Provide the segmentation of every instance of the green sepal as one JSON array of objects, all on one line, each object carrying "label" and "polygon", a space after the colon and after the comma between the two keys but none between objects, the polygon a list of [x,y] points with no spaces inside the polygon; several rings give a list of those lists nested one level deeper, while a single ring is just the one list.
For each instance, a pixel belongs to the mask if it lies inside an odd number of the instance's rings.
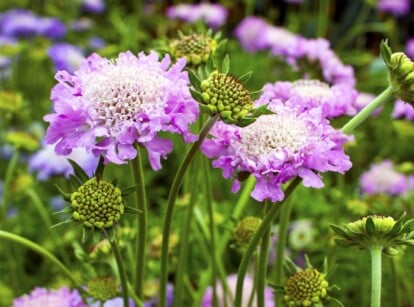
[{"label": "green sepal", "polygon": [[212,115],[212,111],[211,110],[207,105],[203,104],[199,104],[199,106],[201,110],[201,112],[205,114]]},{"label": "green sepal", "polygon": [[94,231],[94,228],[90,228],[92,229],[92,240],[94,244],[97,244],[100,240],[101,242],[102,236],[102,235],[101,231]]},{"label": "green sepal", "polygon": [[262,115],[268,115],[275,114],[275,112],[271,111],[272,110],[268,109],[268,104],[264,105],[262,105],[252,110],[252,117],[254,117],[256,118]]},{"label": "green sepal", "polygon": [[203,101],[202,94],[199,92],[190,88],[190,92],[192,97],[197,101],[201,103],[203,103]]},{"label": "green sepal", "polygon": [[348,235],[346,231],[342,228],[338,226],[331,224],[328,226],[338,235],[344,237],[348,237]]},{"label": "green sepal", "polygon": [[188,73],[189,79],[191,83],[191,84],[195,89],[197,91],[201,91],[201,86],[200,88],[201,81],[200,79],[193,70],[189,70]]},{"label": "green sepal", "polygon": [[76,176],[80,179],[81,183],[83,183],[90,179],[89,178],[87,174],[82,168],[82,167],[73,160],[71,159],[67,159],[68,161],[71,165],[73,169]]},{"label": "green sepal", "polygon": [[139,214],[143,213],[143,211],[129,206],[124,206],[124,213],[131,214]]},{"label": "green sepal", "polygon": [[210,75],[214,70],[216,70],[215,64],[214,63],[213,56],[210,55],[207,60],[206,64],[204,68],[204,70],[206,74],[206,76]]},{"label": "green sepal", "polygon": [[103,177],[104,167],[104,157],[101,155],[99,159],[98,164],[94,173],[98,180],[102,178]]},{"label": "green sepal", "polygon": [[342,239],[335,239],[335,243],[340,246],[343,247],[347,247],[356,246],[358,245],[354,242]]},{"label": "green sepal", "polygon": [[288,257],[285,258],[284,269],[286,276],[289,276],[293,275],[299,271],[299,269],[297,265]]},{"label": "green sepal", "polygon": [[396,249],[391,247],[387,247],[383,249],[383,253],[388,256],[395,256],[399,254],[399,251]]},{"label": "green sepal", "polygon": [[124,188],[121,189],[121,196],[124,197],[125,197],[131,194],[136,191],[137,185],[133,185],[135,186],[132,186]]},{"label": "green sepal", "polygon": [[55,228],[60,226],[66,224],[73,222],[73,220],[74,219],[70,218],[66,220],[55,224],[50,227],[51,228]]},{"label": "green sepal", "polygon": [[274,284],[270,282],[268,282],[268,286],[269,286],[273,289],[275,293],[279,294],[283,294],[284,292],[284,288],[283,286],[279,286]]},{"label": "green sepal", "polygon": [[221,60],[224,56],[226,51],[227,39],[223,39],[225,40],[220,41],[215,50],[213,55],[213,59],[212,59],[214,63],[217,68],[221,66]]},{"label": "green sepal", "polygon": [[93,232],[93,228],[88,227],[84,226],[83,229],[82,234],[82,238],[81,242],[83,243],[88,242],[86,241],[90,238],[94,231]]},{"label": "green sepal", "polygon": [[116,232],[114,227],[109,227],[111,228],[107,228],[103,231],[105,232],[108,239],[109,240],[113,243],[116,238]]},{"label": "green sepal", "polygon": [[[218,31],[213,37],[214,40],[219,41],[221,39],[222,35],[221,31]],[[210,37],[212,34],[212,32],[210,28],[207,33]]]},{"label": "green sepal", "polygon": [[391,65],[390,59],[392,54],[392,51],[388,44],[388,40],[386,39],[380,42],[380,55],[387,67],[390,67]]},{"label": "green sepal", "polygon": [[228,74],[230,70],[230,59],[228,54],[226,54],[223,60],[221,67],[221,72],[225,74]]},{"label": "green sepal", "polygon": [[202,65],[201,65],[197,67],[197,71],[196,72],[197,76],[198,76],[202,79],[200,80],[204,80],[208,78],[208,74],[204,69]]},{"label": "green sepal", "polygon": [[376,231],[376,227],[373,221],[372,217],[368,217],[366,220],[365,225],[365,229],[366,233],[370,236],[375,236]]},{"label": "green sepal", "polygon": [[304,255],[305,259],[306,268],[313,268],[313,266],[310,261],[309,256],[308,258],[307,254]]},{"label": "green sepal", "polygon": [[240,77],[238,79],[241,83],[245,83],[250,80],[251,77],[253,73],[254,72],[250,71],[244,74]]},{"label": "green sepal", "polygon": [[70,214],[74,211],[72,211],[72,207],[69,205],[67,206],[65,206],[65,208],[59,211],[56,211],[52,213],[53,215],[60,214]]},{"label": "green sepal", "polygon": [[79,181],[81,180],[75,176],[71,174],[69,176],[69,180],[72,186],[77,190],[82,184],[83,183]]},{"label": "green sepal", "polygon": [[243,118],[237,121],[236,125],[239,127],[245,127],[255,122],[256,120],[256,118],[246,117]]},{"label": "green sepal", "polygon": [[65,201],[70,201],[71,199],[71,193],[67,193],[63,191],[63,190],[59,185],[55,184],[56,189],[57,188],[59,192],[62,196]]}]

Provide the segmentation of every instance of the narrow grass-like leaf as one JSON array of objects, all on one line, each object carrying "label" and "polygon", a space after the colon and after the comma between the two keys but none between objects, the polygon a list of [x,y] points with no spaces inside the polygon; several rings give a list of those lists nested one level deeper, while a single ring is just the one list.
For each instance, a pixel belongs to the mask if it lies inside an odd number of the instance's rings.
[{"label": "narrow grass-like leaf", "polygon": [[131,194],[135,191],[137,186],[135,184],[134,186],[126,187],[121,189],[121,196],[124,197],[125,197]]},{"label": "narrow grass-like leaf", "polygon": [[69,179],[70,183],[75,187],[76,191],[82,184],[79,179],[79,178],[71,174],[69,175]]},{"label": "narrow grass-like leaf", "polygon": [[83,183],[90,179],[89,178],[87,174],[82,168],[82,167],[73,160],[72,159],[68,159],[68,161],[71,165],[73,169],[76,176],[80,179],[81,183]]},{"label": "narrow grass-like leaf", "polygon": [[250,71],[244,74],[240,77],[238,79],[241,83],[245,83],[250,80],[251,77],[253,73],[254,72]]},{"label": "narrow grass-like leaf", "polygon": [[230,59],[228,54],[226,54],[224,58],[221,66],[221,70],[224,74],[228,74],[230,70]]},{"label": "narrow grass-like leaf", "polygon": [[126,206],[124,206],[124,213],[133,214],[141,214],[143,211],[132,207]]}]

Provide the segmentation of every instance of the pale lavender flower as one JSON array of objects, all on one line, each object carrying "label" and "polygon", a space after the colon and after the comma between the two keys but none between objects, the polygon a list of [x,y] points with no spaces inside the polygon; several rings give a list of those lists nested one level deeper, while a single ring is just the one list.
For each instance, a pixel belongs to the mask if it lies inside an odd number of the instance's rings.
[{"label": "pale lavender flower", "polygon": [[414,110],[413,106],[399,99],[394,103],[394,108],[392,113],[392,117],[398,119],[402,118],[407,120],[414,121]]},{"label": "pale lavender flower", "polygon": [[65,70],[71,73],[78,69],[85,58],[84,54],[81,48],[67,43],[57,43],[48,48],[47,53],[54,63],[54,67],[56,71],[61,70]]},{"label": "pale lavender flower", "polygon": [[249,173],[256,178],[256,184],[251,196],[260,202],[266,199],[273,201],[280,201],[285,197],[281,186],[296,176],[300,177],[304,186],[308,187],[319,188],[323,186],[321,173],[331,171],[343,173],[352,167],[348,156],[344,153],[343,146],[351,137],[345,135],[331,127],[328,121],[324,116],[321,108],[314,108],[304,113],[290,103],[272,101],[269,107],[275,114],[261,116],[252,124],[244,128],[228,125],[220,122],[215,125],[211,132],[211,139],[204,141],[201,149],[207,157],[214,158],[213,167],[222,169],[223,177],[234,179],[232,191],[236,192],[240,189],[239,173]]},{"label": "pale lavender flower", "polygon": [[198,4],[179,4],[168,8],[166,14],[168,18],[173,19],[177,19],[185,21],[190,23],[194,23],[201,20],[205,22],[209,27],[213,28],[217,28],[224,24],[226,20],[228,12],[226,8],[219,4],[202,3]]},{"label": "pale lavender flower", "polygon": [[[174,296],[174,286],[170,283],[167,284],[166,295],[166,305],[167,307],[171,307],[173,306]],[[157,306],[159,305],[158,300],[158,295],[154,295],[156,296],[146,299],[144,303],[144,307],[150,307]]]},{"label": "pale lavender flower", "polygon": [[243,48],[250,52],[253,52],[263,50],[269,47],[268,42],[265,35],[266,31],[269,26],[263,19],[253,16],[249,16],[242,20],[240,24],[236,28],[234,33]]},{"label": "pale lavender flower", "polygon": [[72,290],[63,286],[62,288],[54,290],[50,290],[45,288],[36,288],[32,290],[30,294],[26,294],[13,300],[13,307],[27,307],[40,306],[44,307],[48,306],[71,307],[88,307],[83,301],[79,293],[76,289]]},{"label": "pale lavender flower", "polygon": [[[365,92],[359,92],[355,102],[355,106],[358,112],[359,111],[360,111],[372,102],[376,97],[374,94]],[[374,116],[378,116],[382,110],[382,107],[378,107],[372,114]]]},{"label": "pale lavender flower", "polygon": [[257,102],[260,105],[274,102],[279,103],[279,99],[286,104],[291,104],[303,110],[305,110],[317,107],[321,107],[325,116],[329,118],[332,118],[344,115],[354,115],[356,112],[355,101],[358,94],[353,88],[346,85],[337,85],[329,86],[329,84],[316,80],[308,80],[303,79],[292,82],[282,81],[275,82],[274,84],[265,84],[261,95]]},{"label": "pale lavender flower", "polygon": [[70,29],[76,32],[80,32],[84,31],[89,30],[95,25],[94,21],[90,18],[85,17],[80,19],[75,20],[70,23]]},{"label": "pale lavender flower", "polygon": [[288,239],[289,245],[294,251],[302,250],[314,242],[315,233],[313,227],[311,220],[296,220],[298,221],[291,222],[289,226],[289,230]]},{"label": "pale lavender flower", "polygon": [[58,155],[55,152],[54,145],[45,145],[44,147],[29,158],[29,170],[32,172],[37,172],[37,179],[41,181],[46,180],[52,176],[57,175],[62,175],[68,178],[70,174],[73,174],[73,169],[67,159],[73,160],[82,167],[89,176],[92,176],[98,164],[98,158],[91,153],[87,153],[84,148],[75,148],[68,156]]},{"label": "pale lavender flower", "polygon": [[101,49],[101,48],[105,47],[106,43],[105,42],[102,38],[95,36],[93,37],[91,37],[88,42],[90,48],[91,48],[95,50]]},{"label": "pale lavender flower", "polygon": [[[226,281],[229,291],[229,292],[226,298],[223,292],[223,288],[220,281],[217,282],[216,291],[217,296],[218,300],[218,307],[225,307],[223,306],[233,307],[234,306],[233,302],[231,298],[234,298],[236,290],[237,278],[237,274],[232,274],[227,277]],[[254,291],[254,279],[250,275],[246,275],[244,280],[244,284],[242,296],[242,302],[246,303],[249,302],[252,295],[252,291]],[[213,289],[210,285],[205,291],[201,303],[201,307],[209,307],[213,306]],[[273,290],[269,287],[265,287],[265,307],[271,307],[275,306],[274,301]],[[253,307],[257,306],[257,300],[255,299],[256,295],[254,295],[251,306]]]},{"label": "pale lavender flower", "polygon": [[406,55],[412,60],[414,61],[414,38],[409,38],[411,39],[408,39],[406,44],[405,51]]},{"label": "pale lavender flower", "polygon": [[268,27],[264,34],[267,44],[270,48],[272,54],[278,56],[285,58],[286,62],[292,65],[295,65],[296,60],[304,55],[303,49],[303,45],[306,40],[302,36],[294,34],[294,33],[283,28],[274,26],[268,26]]},{"label": "pale lavender flower", "polygon": [[104,12],[106,7],[105,2],[104,0],[82,0],[81,2],[83,10],[87,11],[85,12],[96,13],[98,14]]},{"label": "pale lavender flower", "polygon": [[183,71],[186,59],[181,59],[172,65],[168,54],[159,61],[159,55],[153,51],[147,55],[142,52],[136,56],[130,52],[120,53],[116,60],[109,60],[92,53],[72,76],[67,71],[59,71],[55,76],[59,82],[52,90],[51,97],[54,104],[55,113],[44,116],[45,120],[50,123],[45,138],[48,144],[56,144],[55,151],[61,155],[69,154],[74,148],[83,147],[97,155],[103,155],[106,162],[121,164],[136,157],[137,153],[134,145],[138,143],[147,149],[151,166],[155,171],[161,168],[160,157],[165,158],[174,146],[170,140],[160,138],[157,133],[164,131],[181,134],[186,142],[193,142],[197,137],[190,132],[189,125],[195,121],[198,115],[198,103],[191,97],[188,87],[189,81],[187,72]]},{"label": "pale lavender flower", "polygon": [[[122,297],[115,297],[115,298],[107,300],[102,305],[102,303],[98,301],[93,303],[88,304],[89,307],[119,307],[124,306]],[[128,307],[135,307],[134,301],[131,299],[129,299],[128,303]]]},{"label": "pale lavender flower", "polygon": [[13,9],[5,12],[0,15],[0,33],[5,36],[14,37],[31,37],[37,35],[37,29],[38,17],[32,12],[28,10],[20,9]]},{"label": "pale lavender flower", "polygon": [[409,182],[408,177],[401,173],[396,170],[394,165],[391,160],[385,160],[378,163],[373,163],[370,167],[368,171],[364,172],[361,176],[360,181],[360,185],[363,193],[369,195],[379,193],[384,193],[397,196],[406,193],[409,187]]},{"label": "pale lavender flower", "polygon": [[378,0],[377,6],[378,10],[392,14],[396,16],[402,16],[408,14],[410,11],[410,0]]}]

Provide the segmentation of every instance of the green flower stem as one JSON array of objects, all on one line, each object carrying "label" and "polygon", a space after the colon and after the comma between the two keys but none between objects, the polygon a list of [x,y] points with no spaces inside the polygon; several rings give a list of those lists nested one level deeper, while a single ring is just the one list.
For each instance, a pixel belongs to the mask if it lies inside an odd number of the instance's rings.
[{"label": "green flower stem", "polygon": [[165,216],[163,230],[161,254],[161,265],[160,288],[160,297],[159,301],[160,307],[166,307],[166,290],[168,274],[168,254],[169,238],[173,213],[173,211],[178,193],[183,181],[185,173],[191,162],[210,130],[218,119],[218,114],[216,116],[209,118],[199,134],[199,139],[192,145],[178,169],[170,189]]},{"label": "green flower stem", "polygon": [[[278,238],[277,242],[276,253],[275,266],[274,270],[275,274],[274,283],[279,286],[283,284],[283,276],[284,278],[283,270],[285,253],[285,249],[287,242],[287,235],[293,203],[292,201],[287,201],[285,205],[282,207],[279,220]],[[276,302],[276,306],[283,306],[283,298],[280,294],[275,297]]]},{"label": "green flower stem", "polygon": [[247,269],[250,260],[255,250],[258,243],[263,236],[270,227],[274,219],[277,215],[282,207],[284,202],[291,194],[299,183],[301,181],[299,177],[296,177],[288,186],[285,192],[285,197],[283,201],[279,203],[274,203],[269,210],[261,225],[251,240],[243,256],[238,270],[238,274],[236,288],[235,302],[235,306],[241,306],[242,302],[242,296],[244,279]]},{"label": "green flower stem", "polygon": [[[256,291],[257,293],[257,307],[265,307],[265,292],[267,276],[268,254],[269,254],[270,238],[271,230],[269,226],[265,231],[262,238],[261,243],[257,269],[256,273],[257,275],[256,281],[257,281]],[[265,201],[264,206],[265,206],[264,211],[264,217],[266,217],[272,205],[267,201]],[[283,211],[283,206],[282,209]]]},{"label": "green flower stem", "polygon": [[19,244],[31,249],[35,251],[43,256],[48,259],[59,267],[71,281],[73,285],[77,285],[78,281],[74,278],[70,270],[57,258],[51,253],[41,246],[32,241],[20,236],[6,231],[0,230],[0,238],[2,238]]},{"label": "green flower stem", "polygon": [[342,127],[341,131],[346,134],[350,134],[357,127],[365,121],[376,109],[384,104],[389,99],[393,96],[393,89],[391,85],[390,85],[378,96],[369,104],[364,108],[356,115]]},{"label": "green flower stem", "polygon": [[371,307],[380,307],[381,303],[381,286],[382,264],[382,246],[373,246],[370,248],[371,262]]},{"label": "green flower stem", "polygon": [[134,282],[136,294],[141,300],[143,296],[143,288],[145,272],[146,241],[147,237],[147,202],[144,175],[140,147],[136,145],[137,154],[136,158],[131,161],[131,170],[136,187],[135,193],[136,201],[136,208],[142,212],[138,216],[138,233],[136,241],[136,258],[135,277]]},{"label": "green flower stem", "polygon": [[19,150],[15,149],[11,159],[10,160],[7,167],[4,182],[4,190],[1,201],[0,206],[2,209],[0,222],[2,222],[3,226],[6,225],[7,217],[7,206],[10,184],[13,174],[20,156]]},{"label": "green flower stem", "polygon": [[106,234],[107,238],[111,245],[112,250],[114,254],[118,269],[118,274],[120,278],[121,284],[122,294],[124,305],[124,307],[128,307],[129,306],[128,285],[127,281],[126,274],[123,263],[122,258],[120,253],[116,236],[115,235],[113,239],[109,237],[107,232],[105,230],[105,236]]},{"label": "green flower stem", "polygon": [[[232,219],[239,220],[244,209],[250,200],[250,195],[255,185],[256,181],[254,176],[249,176],[244,184],[236,205],[234,207],[232,215]],[[229,238],[232,234],[232,232],[226,232],[221,235],[221,239],[218,245],[218,254],[222,257],[228,242]]]},{"label": "green flower stem", "polygon": [[142,301],[137,297],[134,290],[132,286],[129,282],[127,282],[128,292],[129,296],[133,299],[134,302],[137,307],[144,307],[144,305]]},{"label": "green flower stem", "polygon": [[390,259],[391,265],[391,273],[392,293],[394,293],[394,306],[402,306],[401,299],[401,293],[399,285],[398,266],[397,260],[398,262],[398,260],[393,257]]},{"label": "green flower stem", "polygon": [[319,5],[319,9],[317,21],[317,32],[316,37],[323,37],[326,35],[328,26],[329,10],[329,0],[320,0],[318,1]]}]

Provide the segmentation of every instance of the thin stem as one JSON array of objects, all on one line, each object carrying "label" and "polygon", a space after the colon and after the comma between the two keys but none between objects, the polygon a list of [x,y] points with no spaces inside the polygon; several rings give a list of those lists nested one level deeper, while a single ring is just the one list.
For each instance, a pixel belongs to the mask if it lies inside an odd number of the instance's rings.
[{"label": "thin stem", "polygon": [[144,305],[141,300],[137,297],[132,286],[129,282],[127,282],[128,292],[130,296],[133,300],[136,306],[139,307],[144,307]]},{"label": "thin stem", "polygon": [[79,284],[75,278],[74,278],[71,272],[61,261],[48,251],[46,249],[32,241],[20,236],[6,231],[0,230],[0,238],[6,239],[22,245],[35,251],[48,259],[59,267],[71,281],[75,285]]},{"label": "thin stem", "polygon": [[348,134],[352,133],[352,131],[366,120],[376,109],[384,104],[389,99],[393,96],[393,89],[391,85],[390,85],[378,96],[369,104],[343,126],[341,130],[343,133]]},{"label": "thin stem", "polygon": [[274,219],[277,215],[282,207],[283,203],[291,194],[299,183],[301,178],[296,177],[289,185],[285,193],[285,197],[283,201],[277,204],[273,204],[270,209],[263,221],[261,225],[251,240],[243,256],[238,270],[238,274],[236,288],[235,302],[235,306],[241,306],[242,300],[242,296],[244,279],[247,269],[250,260],[255,250],[257,245],[267,230],[271,225]]},{"label": "thin stem", "polygon": [[4,189],[3,194],[1,200],[0,206],[2,209],[1,214],[2,214],[0,222],[3,222],[3,228],[5,224],[6,226],[7,216],[7,210],[9,190],[10,184],[14,170],[18,161],[20,156],[19,151],[15,149],[11,159],[10,160],[7,167],[5,175],[4,184]]},{"label": "thin stem", "polygon": [[[257,307],[265,307],[265,291],[267,276],[267,269],[268,261],[270,234],[272,233],[269,226],[264,233],[261,241],[260,252],[258,260],[257,273],[256,271],[257,277],[256,279],[257,283],[256,289],[257,293]],[[264,217],[266,217],[269,211],[272,204],[270,204],[266,200],[264,204],[265,205],[264,212]],[[283,211],[283,206],[282,209]]]},{"label": "thin stem", "polygon": [[[279,222],[278,234],[276,252],[275,267],[274,272],[275,270],[275,276],[274,283],[279,286],[282,285],[283,279],[283,270],[285,251],[287,240],[287,235],[293,203],[292,201],[287,201],[287,203],[282,207],[280,215]],[[283,301],[282,296],[279,295],[275,296],[276,306],[283,306]]]},{"label": "thin stem", "polygon": [[142,211],[138,216],[138,233],[136,241],[136,262],[134,282],[136,294],[141,300],[143,296],[143,288],[145,272],[146,238],[147,240],[147,200],[146,195],[144,175],[142,163],[142,157],[139,146],[136,146],[137,154],[136,158],[131,161],[131,170],[134,180],[136,187],[135,193],[136,201],[136,205],[137,209]]},{"label": "thin stem", "polygon": [[329,11],[329,0],[319,0],[319,9],[317,21],[317,33],[316,37],[324,37],[326,34],[328,25]]},{"label": "thin stem", "polygon": [[394,306],[402,306],[401,299],[401,293],[399,285],[398,271],[397,268],[397,261],[393,256],[390,260],[391,262],[391,282],[393,287],[394,299]]},{"label": "thin stem", "polygon": [[371,307],[380,307],[381,303],[381,290],[382,256],[382,246],[374,246],[370,248],[371,262]]},{"label": "thin stem", "polygon": [[105,236],[106,234],[108,240],[110,243],[114,254],[118,269],[118,274],[120,278],[122,295],[123,297],[124,307],[128,307],[129,305],[128,289],[128,285],[125,271],[121,255],[119,249],[116,237],[114,235],[114,238],[109,238],[109,237],[106,231],[105,232]]},{"label": "thin stem", "polygon": [[162,240],[161,257],[160,293],[160,297],[159,301],[160,307],[166,307],[166,290],[168,274],[168,252],[169,238],[174,207],[176,199],[184,178],[185,173],[196,153],[210,130],[218,119],[218,114],[216,116],[209,118],[200,133],[199,138],[191,147],[184,158],[177,172],[170,189],[165,216],[164,223]]}]

